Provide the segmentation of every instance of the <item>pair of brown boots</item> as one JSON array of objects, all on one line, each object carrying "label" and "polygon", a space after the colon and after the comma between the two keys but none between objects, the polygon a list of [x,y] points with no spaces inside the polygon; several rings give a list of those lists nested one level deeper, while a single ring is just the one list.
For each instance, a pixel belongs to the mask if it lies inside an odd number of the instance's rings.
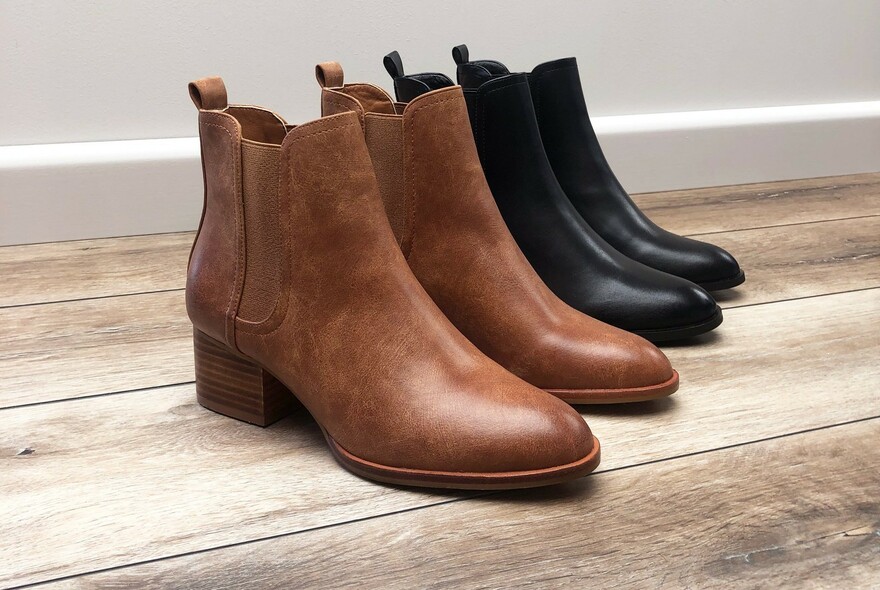
[{"label": "pair of brown boots", "polygon": [[405,105],[396,103],[381,88],[368,84],[344,84],[341,67],[332,61],[316,67],[322,90],[322,119],[295,126],[260,106],[230,105],[220,78],[206,78],[190,83],[190,93],[198,109],[206,203],[189,264],[185,302],[194,326],[196,387],[199,403],[222,414],[265,426],[285,417],[301,403],[318,422],[336,459],[356,474],[379,481],[418,486],[491,489],[539,486],[575,478],[591,472],[599,463],[599,443],[572,404],[619,403],[667,396],[678,388],[678,376],[661,351],[647,341],[576,312],[549,291],[520,252],[503,221],[483,175],[460,86],[430,92]]}]

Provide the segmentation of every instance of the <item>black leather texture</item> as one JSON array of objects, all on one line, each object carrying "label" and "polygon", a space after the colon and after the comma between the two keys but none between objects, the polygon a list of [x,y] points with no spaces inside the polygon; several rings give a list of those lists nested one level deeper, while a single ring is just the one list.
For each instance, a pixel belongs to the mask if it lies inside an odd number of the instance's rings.
[{"label": "black leather texture", "polygon": [[567,58],[540,64],[529,75],[531,91],[543,144],[554,172],[565,193],[588,224],[611,245],[626,256],[659,270],[682,277],[708,288],[717,288],[721,285],[734,286],[744,281],[744,275],[734,257],[726,251],[711,244],[676,235],[657,226],[636,206],[614,174],[604,155],[589,118],[575,58]]}]

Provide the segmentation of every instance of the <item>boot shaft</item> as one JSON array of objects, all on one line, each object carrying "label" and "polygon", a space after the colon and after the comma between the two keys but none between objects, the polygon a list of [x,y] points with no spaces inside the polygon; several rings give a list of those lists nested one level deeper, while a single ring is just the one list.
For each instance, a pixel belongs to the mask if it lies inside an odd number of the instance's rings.
[{"label": "boot shaft", "polygon": [[[279,115],[261,107],[228,104],[222,81],[216,78],[196,81],[189,87],[198,111],[205,192],[203,214],[189,260],[186,295],[188,313],[197,329],[237,351],[242,351],[237,334],[250,327],[271,325],[287,304],[292,281],[311,286],[321,281],[307,272],[323,256],[328,273],[336,265],[344,275],[371,256],[382,259],[382,239],[388,227],[357,118],[351,112],[296,126],[288,125]],[[363,259],[332,254],[351,249],[354,241]],[[326,301],[332,290],[325,289],[321,296]]]},{"label": "boot shaft", "polygon": [[196,326],[205,333],[235,349],[235,326],[237,317],[251,322],[264,320],[266,311],[274,307],[281,294],[281,275],[273,261],[279,260],[281,243],[279,182],[281,145],[289,129],[282,118],[268,110],[248,105],[229,105],[222,79],[208,78],[191,83],[189,92],[199,112],[199,125],[205,193],[202,220],[191,252],[186,289],[188,313]]},{"label": "boot shaft", "polygon": [[539,64],[530,75],[530,85],[540,131],[548,158],[560,183],[569,194],[586,187],[595,198],[602,198],[601,187],[616,184],[617,180],[605,157],[590,120],[575,58],[565,58]]}]

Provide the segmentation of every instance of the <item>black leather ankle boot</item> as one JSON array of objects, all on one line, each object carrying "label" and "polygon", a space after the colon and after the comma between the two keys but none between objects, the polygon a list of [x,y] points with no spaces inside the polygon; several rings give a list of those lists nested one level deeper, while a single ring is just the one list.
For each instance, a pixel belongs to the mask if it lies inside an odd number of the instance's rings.
[{"label": "black leather ankle boot", "polygon": [[[657,226],[635,205],[614,174],[605,157],[590,121],[575,58],[567,58],[539,64],[529,76],[530,87],[542,140],[547,155],[559,183],[580,214],[594,230],[616,249],[627,256],[651,267],[692,281],[709,290],[727,289],[742,284],[746,278],[737,261],[726,251],[714,245],[676,235]],[[459,46],[453,56],[467,63],[466,47]]]},{"label": "black leather ankle boot", "polygon": [[[466,57],[459,67],[459,82],[463,88],[482,165],[496,202],[519,247],[548,286],[568,304],[593,317],[656,341],[685,338],[711,330],[722,322],[722,312],[709,294],[691,282],[651,268],[626,257],[603,240],[583,219],[563,191],[556,179],[542,144],[526,74],[509,74],[504,66],[495,62],[467,62]],[[452,80],[441,74],[405,76],[398,56],[395,51],[386,58],[386,67],[395,79],[395,88],[421,93],[453,85]],[[399,94],[397,99],[403,101],[414,96]]]}]

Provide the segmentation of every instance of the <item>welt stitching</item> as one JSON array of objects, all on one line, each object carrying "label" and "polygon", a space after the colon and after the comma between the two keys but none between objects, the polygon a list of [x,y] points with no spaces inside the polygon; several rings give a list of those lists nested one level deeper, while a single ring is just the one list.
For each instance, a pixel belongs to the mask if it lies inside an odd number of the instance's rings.
[{"label": "welt stitching", "polygon": [[[322,131],[317,131],[295,138],[290,141],[290,144],[292,144],[308,138],[329,133],[338,129],[350,126],[350,123],[344,123],[339,125],[326,129]],[[292,166],[292,161],[290,161],[292,154],[289,153],[288,158]]]},{"label": "welt stitching", "polygon": [[[239,202],[240,200],[237,196],[238,188],[233,188],[236,192],[235,214],[236,230],[236,238],[238,250],[235,257],[235,278],[225,312],[224,319],[224,333],[226,337],[227,343],[231,345],[233,349],[237,350],[237,346],[234,340],[234,330],[235,318],[229,319],[238,286],[243,284],[243,277],[239,276],[244,273],[240,261],[240,255],[243,243],[243,234],[241,230],[242,222],[240,218]],[[215,123],[205,122],[206,126],[215,127],[226,133],[229,139],[230,143],[228,147],[228,151],[234,163],[234,183],[237,187],[240,176],[239,165],[239,161],[235,159],[234,154],[233,146],[235,139],[231,132],[224,126]]]},{"label": "welt stitching", "polygon": [[417,201],[415,193],[416,177],[415,154],[414,144],[415,136],[413,130],[416,114],[423,109],[436,106],[457,99],[459,94],[441,100],[432,101],[427,104],[421,105],[414,109],[408,123],[410,139],[410,171],[412,190],[412,198],[408,199],[410,224],[406,257],[408,261],[414,251],[415,235],[416,205]]},{"label": "welt stitching", "polygon": [[325,98],[324,101],[326,103],[335,105],[345,109],[345,112],[357,112],[357,110],[350,105],[349,105],[336,101]]},{"label": "welt stitching", "polygon": [[367,88],[378,91],[379,93],[393,103],[394,102],[391,98],[389,94],[382,88],[376,85],[369,83],[351,83],[344,86],[347,88]]}]

